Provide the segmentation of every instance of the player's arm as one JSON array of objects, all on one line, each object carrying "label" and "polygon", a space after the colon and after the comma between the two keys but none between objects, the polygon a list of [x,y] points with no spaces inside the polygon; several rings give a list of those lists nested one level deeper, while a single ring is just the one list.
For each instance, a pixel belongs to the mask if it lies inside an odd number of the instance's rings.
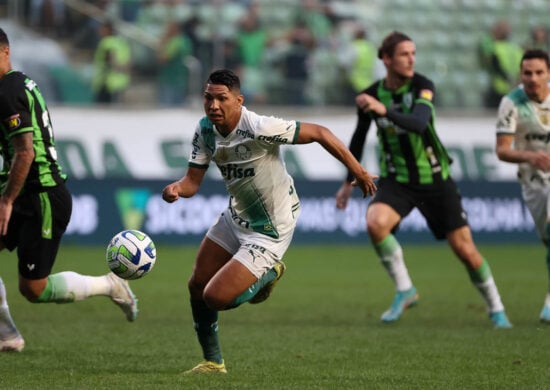
[{"label": "player's arm", "polygon": [[[359,109],[357,124],[349,145],[349,149],[350,151],[357,161],[361,162],[368,132],[371,125],[371,119],[370,114],[363,114]],[[348,169],[347,175],[336,195],[336,206],[340,209],[346,209],[348,201],[352,194],[353,188],[354,174]]]},{"label": "player's arm", "polygon": [[376,186],[373,180],[378,177],[372,176],[367,172],[344,144],[327,128],[323,126],[311,123],[306,123],[302,122],[296,144],[305,144],[314,142],[318,143],[333,156],[344,164],[353,175],[356,178],[352,184],[359,187],[365,196],[374,194],[376,190]]},{"label": "player's arm", "polygon": [[203,167],[189,166],[185,175],[179,180],[168,185],[163,189],[162,196],[165,201],[171,203],[179,199],[180,197],[187,198],[191,197],[197,193],[206,173],[207,167]]},{"label": "player's arm", "polygon": [[420,134],[424,132],[431,117],[432,113],[432,108],[431,103],[425,102],[421,100],[416,102],[411,113],[404,113],[394,109],[388,108],[382,103],[374,97],[365,93],[362,93],[356,97],[356,104],[365,112],[373,112],[380,116],[386,117],[402,129]]},{"label": "player's arm", "polygon": [[14,155],[4,191],[0,197],[0,235],[5,235],[7,232],[8,225],[11,214],[14,201],[21,191],[23,187],[35,156],[33,145],[33,132],[24,132],[12,136],[11,141],[14,151]]},{"label": "player's arm", "polygon": [[527,150],[518,150],[513,148],[514,136],[513,134],[505,134],[501,133],[497,134],[496,143],[496,154],[501,161],[512,163],[528,163],[538,169],[545,170],[550,170],[550,155],[544,151],[540,150],[539,151]]}]

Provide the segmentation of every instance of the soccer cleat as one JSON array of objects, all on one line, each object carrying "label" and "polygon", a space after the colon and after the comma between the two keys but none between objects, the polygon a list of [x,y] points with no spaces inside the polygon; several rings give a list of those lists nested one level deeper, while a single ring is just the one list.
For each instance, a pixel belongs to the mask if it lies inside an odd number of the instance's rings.
[{"label": "soccer cleat", "polygon": [[132,322],[136,320],[138,312],[138,300],[130,289],[128,281],[116,276],[113,272],[106,275],[111,284],[111,294],[110,292],[111,299],[125,314],[128,321]]},{"label": "soccer cleat", "polygon": [[249,303],[253,304],[257,304],[262,302],[266,300],[270,295],[275,285],[279,280],[282,276],[286,269],[286,265],[281,261],[278,261],[273,268],[277,275],[275,279],[268,283],[260,289],[254,297],[249,300]]},{"label": "soccer cleat", "polygon": [[549,306],[545,304],[540,314],[540,321],[546,323],[550,323],[550,306]]},{"label": "soccer cleat", "polygon": [[15,337],[8,339],[4,340],[0,339],[0,352],[20,352],[24,349],[25,343],[23,337],[19,334],[18,333]]},{"label": "soccer cleat", "polygon": [[494,312],[489,314],[490,319],[493,323],[495,329],[507,329],[512,328],[512,325],[508,319],[506,314],[504,310],[496,312]]},{"label": "soccer cleat", "polygon": [[196,366],[189,370],[184,372],[184,375],[192,374],[205,373],[221,373],[226,374],[227,372],[223,359],[221,363],[214,362],[205,360]]},{"label": "soccer cleat", "polygon": [[382,321],[387,323],[397,321],[400,317],[404,310],[408,309],[407,308],[415,306],[418,302],[419,296],[415,287],[411,287],[409,290],[397,292],[390,308],[382,314],[381,319]]}]

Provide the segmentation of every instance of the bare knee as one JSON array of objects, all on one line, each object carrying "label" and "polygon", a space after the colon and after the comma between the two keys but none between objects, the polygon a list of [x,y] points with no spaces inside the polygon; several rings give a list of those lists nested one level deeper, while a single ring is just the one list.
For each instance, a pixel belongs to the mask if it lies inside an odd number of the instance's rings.
[{"label": "bare knee", "polygon": [[386,237],[399,222],[400,218],[399,214],[388,205],[380,203],[376,203],[368,208],[366,218],[366,223],[367,231],[373,242],[380,242]]},{"label": "bare knee", "polygon": [[46,287],[48,282],[48,278],[39,279],[33,280],[20,277],[19,280],[19,290],[22,296],[24,296],[29,302],[36,303]]},{"label": "bare knee", "polygon": [[213,289],[205,289],[203,293],[203,299],[209,308],[220,311],[225,310],[229,306],[231,302],[226,300],[227,298],[219,294]]}]

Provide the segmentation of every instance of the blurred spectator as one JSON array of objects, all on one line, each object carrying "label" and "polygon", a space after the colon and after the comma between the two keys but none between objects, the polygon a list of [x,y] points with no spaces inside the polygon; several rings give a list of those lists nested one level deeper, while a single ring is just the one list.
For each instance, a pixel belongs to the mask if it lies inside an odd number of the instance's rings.
[{"label": "blurred spectator", "polygon": [[285,83],[284,100],[283,104],[296,105],[302,105],[306,103],[306,88],[308,80],[309,70],[308,64],[311,52],[315,45],[315,40],[312,33],[309,29],[304,20],[300,18],[293,29],[289,33],[288,37],[289,45],[283,57],[283,75]]},{"label": "blurred spectator", "polygon": [[488,74],[489,78],[489,86],[485,98],[485,106],[488,108],[497,108],[503,96],[518,83],[519,72],[518,68],[523,52],[522,48],[517,44],[510,40],[511,30],[508,20],[501,20],[496,23],[491,30],[491,34],[483,37],[480,43],[479,52],[480,63]]},{"label": "blurred spectator", "polygon": [[308,27],[317,43],[327,40],[331,34],[333,28],[331,6],[320,3],[319,0],[302,0],[301,5],[301,9],[298,13],[304,21],[307,27]]},{"label": "blurred spectator", "polygon": [[100,40],[94,54],[94,76],[92,82],[92,86],[95,96],[96,103],[111,103],[120,101],[122,92],[129,86],[130,81],[131,59],[130,49],[128,44],[124,38],[120,37],[115,34],[114,27],[111,22],[105,22],[100,28]]},{"label": "blurred spectator", "polygon": [[242,64],[241,72],[242,92],[246,99],[251,103],[264,103],[266,98],[265,93],[265,87],[263,67],[263,62],[264,52],[268,43],[268,32],[262,25],[259,15],[258,4],[254,2],[249,8],[247,13],[240,19],[239,26],[236,37],[236,41]]},{"label": "blurred spectator", "polygon": [[351,90],[350,96],[355,100],[355,95],[369,86],[374,81],[374,77],[377,58],[377,48],[369,41],[366,29],[356,24],[353,29],[352,36],[344,63],[348,83]]},{"label": "blurred spectator", "polygon": [[161,38],[157,52],[158,74],[158,103],[163,106],[176,106],[181,105],[184,101],[187,91],[189,73],[184,63],[185,58],[192,54],[192,43],[182,32],[182,25],[177,21],[167,22],[164,34]]},{"label": "blurred spectator", "polygon": [[524,49],[538,49],[546,51],[550,51],[550,38],[548,29],[544,26],[540,25],[532,28],[530,32],[529,40],[525,44]]},{"label": "blurred spectator", "polygon": [[143,1],[141,0],[119,0],[119,13],[122,20],[127,22],[132,23],[136,22],[140,12],[141,5]]},{"label": "blurred spectator", "polygon": [[65,35],[65,28],[66,12],[65,5],[63,0],[30,0],[30,25],[34,28],[45,33],[59,37]]}]

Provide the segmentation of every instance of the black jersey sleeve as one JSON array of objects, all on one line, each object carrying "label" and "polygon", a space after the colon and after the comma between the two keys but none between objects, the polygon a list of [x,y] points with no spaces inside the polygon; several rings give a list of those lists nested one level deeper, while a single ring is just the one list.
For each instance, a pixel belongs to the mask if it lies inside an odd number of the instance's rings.
[{"label": "black jersey sleeve", "polygon": [[[366,114],[358,109],[357,116],[357,122],[356,127],[351,139],[349,146],[350,151],[356,159],[360,162],[362,158],[363,153],[366,139],[372,120],[370,114]],[[348,170],[346,181],[350,182],[354,180],[353,174]]]},{"label": "black jersey sleeve", "polygon": [[10,136],[21,132],[32,131],[32,120],[24,85],[24,75],[17,73],[11,77],[7,78],[0,88],[0,119]]},{"label": "black jersey sleeve", "polygon": [[388,109],[386,116],[389,119],[401,128],[405,130],[421,134],[425,131],[432,115],[433,105],[433,99],[435,91],[435,86],[431,80],[420,74],[416,73],[413,78],[411,84],[411,90],[414,95],[414,104],[411,112],[405,113],[396,109]]},{"label": "black jersey sleeve", "polygon": [[417,133],[422,134],[426,128],[432,113],[432,108],[426,104],[420,102],[415,105],[411,113],[403,113],[393,109],[388,109],[387,112],[386,117],[401,128],[405,130]]}]

